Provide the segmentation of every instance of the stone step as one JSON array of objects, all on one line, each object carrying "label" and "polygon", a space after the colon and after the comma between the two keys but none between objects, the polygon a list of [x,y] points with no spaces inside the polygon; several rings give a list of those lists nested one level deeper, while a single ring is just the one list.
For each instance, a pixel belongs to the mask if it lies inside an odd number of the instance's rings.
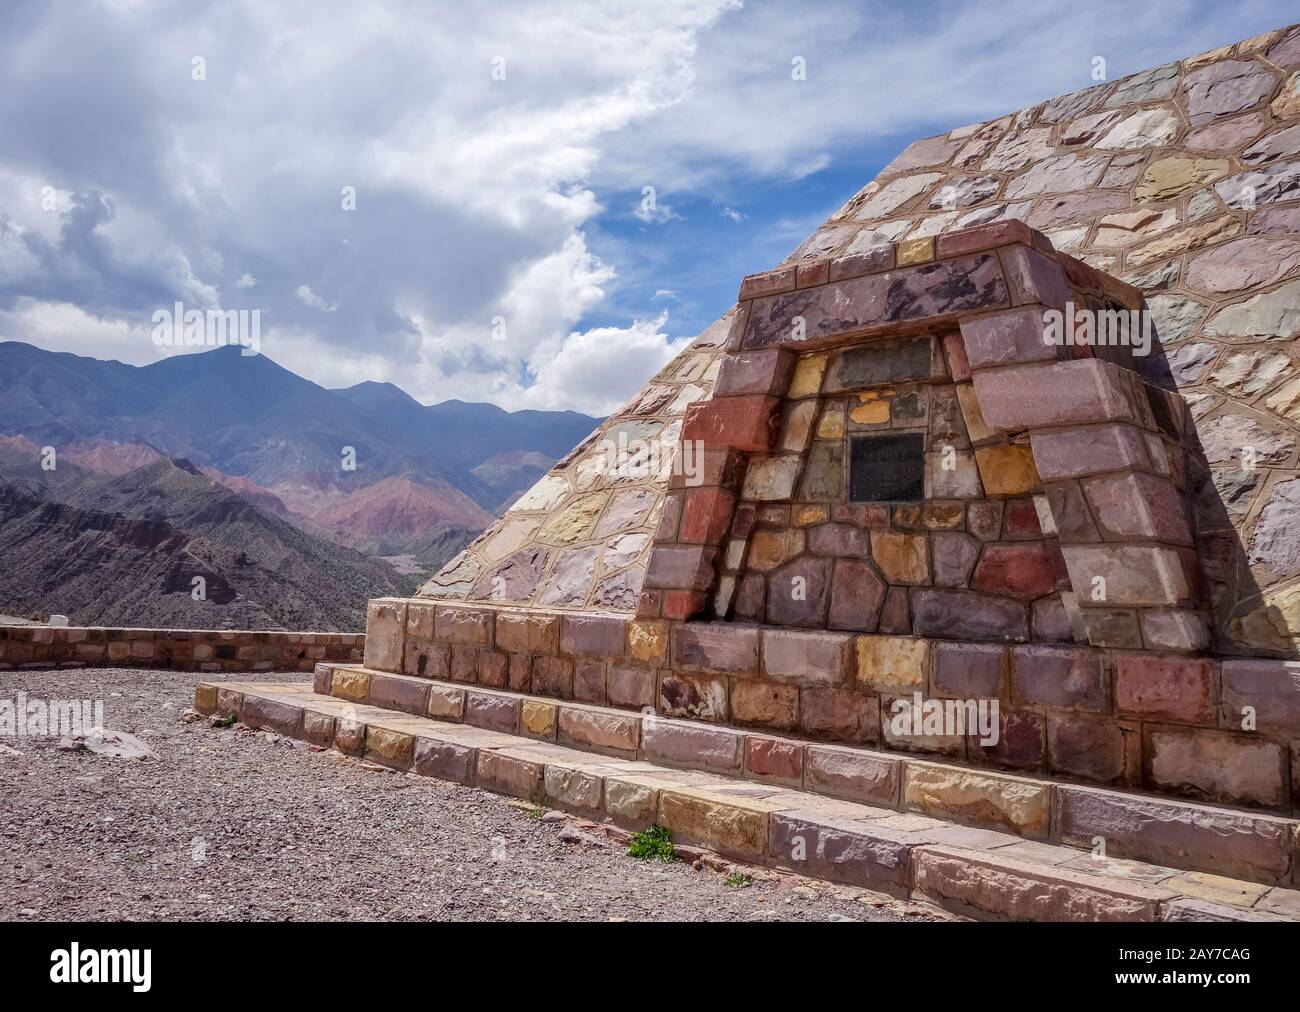
[{"label": "stone step", "polygon": [[1300,920],[1300,891],[1116,858],[1102,858],[1072,846],[1026,840],[1014,834],[972,827],[914,812],[827,797],[796,788],[607,754],[470,724],[451,722],[318,693],[308,684],[233,682],[199,684],[194,703],[199,712],[229,714],[241,722],[408,772],[491,790],[638,831],[656,823],[668,829],[675,841],[707,847],[733,858],[936,904],[982,919],[1087,920]]},{"label": "stone step", "polygon": [[389,673],[352,665],[320,664],[316,668],[315,690],[344,700],[472,726],[620,758],[650,761],[665,767],[697,770],[903,812],[911,812],[1031,839],[1094,849],[1104,854],[1273,885],[1300,885],[1300,821],[1270,814],[983,769],[846,745],[818,743],[761,732],[597,705]]}]

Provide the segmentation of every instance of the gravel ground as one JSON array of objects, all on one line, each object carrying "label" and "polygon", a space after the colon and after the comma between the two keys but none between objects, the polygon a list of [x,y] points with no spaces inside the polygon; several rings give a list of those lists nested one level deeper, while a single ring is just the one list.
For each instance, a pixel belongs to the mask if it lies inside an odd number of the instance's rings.
[{"label": "gravel ground", "polygon": [[[929,920],[941,916],[922,907],[847,888],[745,867],[754,884],[728,887],[721,871],[629,859],[624,845],[575,829],[574,820],[542,817],[515,801],[437,780],[372,769],[364,763],[238,726],[226,729],[181,720],[198,682],[212,677],[182,672],[88,669],[0,673],[0,698],[103,699],[106,727],[135,734],[154,750],[154,759],[123,759],[60,749],[56,738],[0,739],[0,841],[5,852],[0,877],[0,920],[320,920],[343,919],[526,920]],[[264,681],[304,681],[304,675],[245,676]]]}]

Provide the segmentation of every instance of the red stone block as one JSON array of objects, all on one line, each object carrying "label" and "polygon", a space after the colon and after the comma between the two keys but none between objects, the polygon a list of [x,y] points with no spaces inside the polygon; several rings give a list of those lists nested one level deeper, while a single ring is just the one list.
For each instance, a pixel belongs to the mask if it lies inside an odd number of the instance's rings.
[{"label": "red stone block", "polygon": [[1182,723],[1213,726],[1215,722],[1214,661],[1179,656],[1120,654],[1117,659],[1115,685],[1117,709],[1123,713],[1138,717]]},{"label": "red stone block", "polygon": [[796,288],[806,288],[827,283],[829,275],[829,260],[821,260],[808,263],[799,264],[797,269],[796,282]]},{"label": "red stone block", "polygon": [[1103,273],[1067,254],[1058,253],[1057,258],[1067,280],[1076,287],[1090,291],[1099,292],[1103,291]]},{"label": "red stone block", "polygon": [[638,597],[636,612],[637,618],[654,618],[660,616],[660,591],[648,589],[641,591]]},{"label": "red stone block", "polygon": [[747,773],[756,778],[796,786],[801,786],[803,770],[803,747],[796,742],[764,737],[760,735],[749,735],[746,742],[745,767]]},{"label": "red stone block", "polygon": [[1114,475],[1083,482],[1083,487],[1101,532],[1110,539],[1150,539],[1178,545],[1191,545],[1192,541],[1182,496],[1168,479],[1144,473],[1136,472],[1124,475]]},{"label": "red stone block", "polygon": [[800,721],[802,730],[811,737],[862,744],[877,744],[880,732],[880,705],[878,696],[860,693],[850,689],[822,686],[804,686],[801,690]]},{"label": "red stone block", "polygon": [[661,609],[661,616],[666,619],[683,620],[689,619],[700,614],[705,610],[707,603],[707,595],[700,591],[668,590],[663,593]]},{"label": "red stone block", "polygon": [[1055,259],[1026,246],[1014,245],[1000,252],[1013,305],[1037,305],[1062,308],[1073,299],[1073,293],[1060,266]]},{"label": "red stone block", "polygon": [[684,468],[674,470],[669,479],[669,487],[674,490],[703,486],[720,487],[734,490],[738,489],[743,478],[747,459],[744,455],[729,447],[705,447],[702,454],[697,454],[694,467],[689,472]]},{"label": "red stone block", "polygon": [[945,334],[942,339],[943,346],[952,380],[957,383],[969,381],[971,377],[971,370],[962,334],[958,331]]},{"label": "red stone block", "polygon": [[957,642],[935,642],[932,646],[932,665],[931,682],[932,692],[938,696],[953,696],[967,698],[1001,698],[1007,651],[1001,645]]},{"label": "red stone block", "polygon": [[1042,434],[1034,433],[1030,439],[1038,472],[1044,481],[1071,478],[1131,468],[1152,469],[1144,434],[1133,426],[1120,424],[1108,424]]},{"label": "red stone block", "polygon": [[987,546],[975,570],[971,583],[972,588],[992,593],[1008,594],[1023,600],[1035,600],[1055,588],[1056,575],[1050,559],[1042,543],[1028,543],[1018,544],[1000,543]]},{"label": "red stone block", "polygon": [[650,553],[644,585],[650,588],[703,591],[708,589],[713,581],[717,548],[711,546],[656,544]]},{"label": "red stone block", "polygon": [[743,301],[766,295],[794,290],[796,277],[796,265],[791,264],[768,272],[746,276],[741,282],[738,301]]},{"label": "red stone block", "polygon": [[682,543],[716,545],[721,543],[730,525],[735,502],[735,495],[723,489],[702,487],[688,490],[678,537]]},{"label": "red stone block", "polygon": [[1014,243],[1032,243],[1033,232],[1021,222],[1015,219],[987,225],[974,227],[939,236],[936,241],[936,259],[944,259],[968,254]]},{"label": "red stone block", "polygon": [[487,646],[492,644],[493,612],[490,610],[439,605],[436,609],[435,616],[434,638],[440,642],[462,645]]},{"label": "red stone block", "polygon": [[997,743],[990,745],[981,745],[979,734],[968,735],[968,747],[971,758],[979,758],[1005,766],[1021,769],[1041,769],[1046,765],[1046,735],[1044,718],[1032,713],[1000,712],[999,717],[999,737]]},{"label": "red stone block", "polygon": [[1011,653],[1012,690],[1016,705],[1034,705],[1102,711],[1107,708],[1107,682],[1102,651],[1085,647],[1033,644],[1013,647]]},{"label": "red stone block", "polygon": [[769,450],[774,444],[779,427],[779,399],[771,396],[748,395],[713,399],[706,402],[692,404],[687,410],[682,436],[683,440],[700,440],[706,447],[729,448],[750,452]]},{"label": "red stone block", "polygon": [[643,730],[643,748],[647,760],[665,762],[671,764],[725,770],[738,770],[741,764],[744,734],[734,729],[709,727],[663,720],[646,721]]},{"label": "red stone block", "polygon": [[1016,499],[1007,501],[1004,517],[1004,536],[1010,540],[1018,540],[1030,538],[1041,538],[1042,532],[1036,507],[1032,499]]},{"label": "red stone block", "polygon": [[787,388],[795,359],[793,354],[782,349],[763,350],[729,353],[723,357],[713,396],[760,395],[782,396]]}]

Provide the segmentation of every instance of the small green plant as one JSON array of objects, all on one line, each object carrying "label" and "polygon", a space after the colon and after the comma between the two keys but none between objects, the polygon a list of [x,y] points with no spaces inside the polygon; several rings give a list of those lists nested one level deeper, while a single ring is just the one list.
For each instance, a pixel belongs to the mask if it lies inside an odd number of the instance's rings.
[{"label": "small green plant", "polygon": [[533,807],[526,810],[526,816],[531,819],[541,819],[544,813],[542,809],[538,807]]},{"label": "small green plant", "polygon": [[744,873],[732,873],[725,878],[724,885],[732,887],[747,887],[753,884],[754,880],[752,876]]},{"label": "small green plant", "polygon": [[628,851],[629,856],[643,860],[656,860],[664,862],[671,862],[677,859],[666,828],[655,825],[635,834],[631,839]]},{"label": "small green plant", "polygon": [[231,714],[226,714],[214,718],[211,722],[213,726],[224,728],[232,726],[236,720],[235,715]]}]

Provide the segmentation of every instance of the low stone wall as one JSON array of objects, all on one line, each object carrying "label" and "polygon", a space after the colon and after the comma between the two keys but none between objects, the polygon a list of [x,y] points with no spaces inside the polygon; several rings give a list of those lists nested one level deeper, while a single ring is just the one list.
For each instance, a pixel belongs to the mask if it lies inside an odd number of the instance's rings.
[{"label": "low stone wall", "polygon": [[227,630],[176,630],[88,627],[0,626],[0,670],[95,666],[152,667],[211,672],[236,672],[284,670],[311,671],[317,661],[358,662],[362,659],[365,633],[341,633]]},{"label": "low stone wall", "polygon": [[[1019,770],[1284,812],[1300,810],[1300,662],[1214,658],[1068,645],[979,643],[716,622],[694,622],[386,599],[370,603],[365,659],[368,668],[623,707],[903,752],[938,755],[973,765]],[[911,701],[918,692],[925,700],[997,699],[1000,721],[998,744],[982,747],[976,735],[897,735],[890,726],[896,700]]]}]

